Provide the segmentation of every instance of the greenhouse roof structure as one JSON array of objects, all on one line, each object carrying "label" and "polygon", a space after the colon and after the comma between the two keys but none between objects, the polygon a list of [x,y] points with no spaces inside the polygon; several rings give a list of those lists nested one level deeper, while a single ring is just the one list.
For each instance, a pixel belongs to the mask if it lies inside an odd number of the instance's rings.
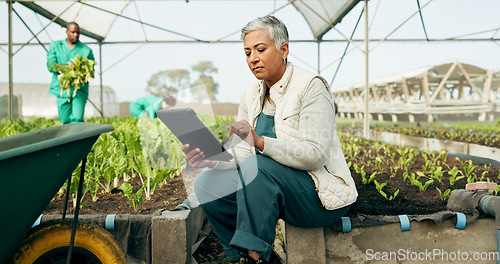
[{"label": "greenhouse roof structure", "polygon": [[[368,2],[356,0],[268,0],[254,1],[242,0],[228,1],[214,0],[200,1],[190,0],[148,1],[118,0],[110,1],[22,0],[4,2],[13,4],[13,17],[17,26],[12,40],[15,54],[27,46],[47,45],[61,29],[58,25],[64,25],[69,21],[75,21],[80,24],[83,33],[91,38],[81,40],[92,46],[96,54],[106,53],[104,62],[99,60],[97,72],[102,75],[95,79],[102,81],[104,75],[107,83],[119,88],[118,96],[142,89],[148,77],[159,67],[182,65],[179,61],[157,64],[146,59],[157,56],[144,55],[146,49],[142,48],[146,44],[166,43],[176,47],[161,55],[165,57],[177,52],[177,48],[185,43],[205,44],[222,43],[241,43],[239,32],[244,23],[258,16],[273,14],[285,22],[291,33],[289,42],[299,42],[291,56],[294,64],[319,73],[327,79],[334,90],[338,88],[337,84],[353,83],[374,76],[387,75],[380,70],[395,66],[403,70],[430,63],[423,60],[412,61],[403,57],[388,59],[397,55],[389,46],[397,45],[401,42],[420,45],[413,53],[418,53],[438,42],[475,43],[499,46],[500,37],[497,17],[499,2],[491,0],[465,1],[437,0],[372,0]],[[234,53],[229,54],[224,47],[224,56],[218,56],[216,61],[221,73],[226,71],[227,84],[221,83],[221,87],[232,87],[235,82],[228,77],[243,79],[235,71],[243,72],[243,67],[235,66],[234,59],[229,64],[226,58],[235,58]],[[489,57],[469,55],[465,60],[459,55],[449,54],[439,62],[430,62],[436,64],[452,60],[468,61],[485,68],[493,68],[482,64],[497,61],[498,53],[491,52]],[[41,82],[47,73],[39,63],[31,63],[29,71],[39,75],[31,77],[30,81]],[[370,52],[370,76],[363,67],[368,62],[363,58]],[[44,61],[40,47],[32,47],[38,52],[36,60]],[[7,53],[5,37],[0,40],[0,49]],[[15,64],[26,63],[22,54],[16,57]],[[101,46],[111,46],[116,44],[127,44],[105,50],[101,51]],[[7,18],[1,17],[2,28],[7,28]],[[200,59],[213,60],[214,56],[210,57],[200,53]],[[0,65],[0,72],[8,72],[6,65]],[[236,94],[226,92],[228,98],[238,98]],[[127,66],[118,65],[129,58]],[[18,76],[24,69],[15,71]],[[390,66],[380,67],[383,62]],[[41,16],[50,20],[40,20]],[[347,55],[353,58],[344,60]]]},{"label": "greenhouse roof structure", "polygon": [[132,0],[120,1],[116,1],[20,1],[19,3],[52,21],[60,25],[64,26],[69,22],[75,22],[79,24],[81,29],[81,34],[88,36],[97,40],[104,40],[116,18],[127,6]]},{"label": "greenhouse roof structure", "polygon": [[[19,1],[20,4],[28,8],[54,22],[64,27],[69,22],[74,22],[78,23],[82,34],[87,36],[96,40],[101,44],[108,34],[110,29],[117,17],[126,17],[121,14],[133,0],[99,1],[86,0],[76,1],[58,1],[33,0],[29,1]],[[287,5],[291,4],[303,15],[316,39],[320,39],[323,35],[340,22],[345,15],[360,1],[358,0],[338,0],[334,1],[326,0],[291,0]],[[13,89],[12,80],[9,80],[9,89],[8,112],[12,113],[12,103]],[[11,30],[9,27],[9,66],[12,61],[11,46]],[[163,29],[181,36],[190,38],[196,41],[202,41],[201,39],[190,37],[184,34]],[[7,1],[9,5],[9,21],[11,21],[13,1]],[[141,21],[137,21],[141,24],[156,27]],[[38,38],[36,34],[33,34],[39,43],[43,45]],[[101,111],[103,111],[103,105],[101,105]],[[101,98],[103,92],[101,87]],[[11,22],[8,23],[10,28]],[[102,74],[102,67],[100,71]]]},{"label": "greenhouse roof structure", "polygon": [[[97,1],[90,1],[86,0],[78,1],[49,1],[43,0],[35,1],[18,1],[23,5],[42,15],[52,21],[63,26],[72,21],[78,23],[81,28],[81,33],[85,35],[100,41],[105,39],[112,25],[118,16],[122,16],[122,12],[133,0]],[[304,17],[308,24],[315,38],[319,39],[339,22],[360,0],[292,0],[288,2],[293,5]]]}]

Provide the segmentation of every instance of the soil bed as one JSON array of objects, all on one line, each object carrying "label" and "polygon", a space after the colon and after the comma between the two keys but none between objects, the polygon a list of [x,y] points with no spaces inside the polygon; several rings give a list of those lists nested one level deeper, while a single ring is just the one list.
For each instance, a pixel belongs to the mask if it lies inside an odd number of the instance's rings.
[{"label": "soil bed", "polygon": [[[391,170],[388,166],[381,169],[366,164],[364,168],[368,178],[373,172],[377,172],[375,180],[381,183],[387,183],[383,190],[389,197],[399,190],[398,195],[393,200],[389,200],[383,197],[376,188],[374,182],[367,184],[363,184],[361,175],[355,172],[352,165],[350,169],[358,191],[358,196],[357,200],[351,207],[346,216],[356,216],[357,214],[372,215],[398,215],[402,214],[417,215],[430,214],[446,210],[447,197],[443,198],[443,194],[439,193],[438,189],[443,193],[448,190],[464,189],[468,179],[465,177],[456,181],[453,185],[450,182],[450,178],[448,166],[452,169],[455,165],[461,172],[465,170],[460,162],[453,158],[448,156],[443,161],[442,165],[443,177],[441,181],[436,180],[428,186],[425,191],[421,191],[419,187],[412,185],[409,179],[404,180],[404,171],[400,169],[395,173],[391,175]],[[476,176],[474,182],[479,181],[489,181],[500,183],[500,179],[499,168],[477,165],[472,174]],[[417,156],[415,160],[411,163],[407,171],[412,172],[422,171],[422,166],[426,163],[422,156]],[[418,180],[423,184],[429,179],[423,177]],[[352,159],[347,159],[348,162],[355,163],[359,161]],[[399,155],[396,151],[395,161],[399,160]],[[360,156],[364,155],[363,151]],[[459,172],[458,176],[462,176]]]},{"label": "soil bed", "polygon": [[[79,214],[97,215],[118,214],[141,214],[145,215],[152,214],[161,209],[174,209],[177,205],[181,203],[186,199],[187,195],[182,176],[182,175],[171,178],[166,184],[155,190],[149,201],[145,199],[140,207],[136,210],[130,206],[131,200],[124,196],[123,191],[117,188],[113,188],[110,194],[101,192],[97,195],[97,201],[92,201],[92,197],[87,193],[84,197]],[[64,203],[64,199],[65,195],[56,195],[44,211],[43,214],[62,214]],[[141,181],[139,177],[134,177],[128,181],[134,188],[134,192],[138,190],[142,185]],[[68,204],[67,213],[71,214],[74,212],[70,197]]]}]

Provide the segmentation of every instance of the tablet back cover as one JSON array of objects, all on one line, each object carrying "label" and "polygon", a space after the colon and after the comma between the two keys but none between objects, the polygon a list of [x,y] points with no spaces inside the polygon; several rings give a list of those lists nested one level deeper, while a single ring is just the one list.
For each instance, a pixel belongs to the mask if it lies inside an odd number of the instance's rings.
[{"label": "tablet back cover", "polygon": [[179,109],[174,109],[160,110],[156,113],[158,117],[172,132],[183,144],[190,144],[191,149],[199,148],[204,152],[206,159],[211,160],[229,161],[233,156],[225,150],[218,140],[198,117],[193,109],[189,108],[181,108]]}]

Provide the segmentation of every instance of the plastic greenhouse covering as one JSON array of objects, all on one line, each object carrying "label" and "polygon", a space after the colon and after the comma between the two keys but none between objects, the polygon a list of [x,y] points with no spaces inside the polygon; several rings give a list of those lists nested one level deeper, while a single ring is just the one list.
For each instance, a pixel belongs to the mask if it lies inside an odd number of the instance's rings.
[{"label": "plastic greenhouse covering", "polygon": [[121,1],[117,0],[115,1],[33,1],[19,2],[23,5],[42,15],[51,20],[56,18],[55,22],[62,25],[72,21],[78,23],[81,29],[81,33],[98,40],[103,40],[117,17],[127,6],[132,0]]}]

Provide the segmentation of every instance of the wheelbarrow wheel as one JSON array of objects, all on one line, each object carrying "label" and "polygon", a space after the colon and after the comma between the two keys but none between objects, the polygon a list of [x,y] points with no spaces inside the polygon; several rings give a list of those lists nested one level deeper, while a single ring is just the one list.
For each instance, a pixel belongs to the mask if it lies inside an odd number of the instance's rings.
[{"label": "wheelbarrow wheel", "polygon": [[[32,229],[21,243],[12,258],[12,263],[19,264],[25,264],[66,263],[73,223],[67,220],[57,220],[44,223]],[[75,238],[71,263],[100,263],[105,264],[126,263],[125,255],[111,234],[102,228],[96,225],[88,223],[78,223]]]}]

